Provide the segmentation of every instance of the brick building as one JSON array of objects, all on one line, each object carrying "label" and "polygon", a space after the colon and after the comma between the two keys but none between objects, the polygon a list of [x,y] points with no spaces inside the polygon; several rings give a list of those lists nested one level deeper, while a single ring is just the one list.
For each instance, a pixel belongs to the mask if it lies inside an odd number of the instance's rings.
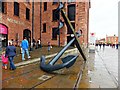
[{"label": "brick building", "polygon": [[[42,45],[47,45],[47,42],[51,42],[52,46],[53,45],[59,46],[57,45],[63,46],[67,44],[71,39],[71,30],[64,24],[64,25],[60,30],[60,35],[55,32],[55,30],[58,26],[59,25],[59,21],[55,19],[54,12],[59,5],[59,3],[47,2],[31,2],[28,0],[27,1],[29,2],[1,2],[2,6],[0,18],[0,32],[3,46],[6,46],[8,41],[14,40],[15,41],[19,43],[21,40],[22,42],[23,37],[26,36],[30,44],[33,38],[36,40],[40,37]],[[89,2],[73,2],[69,3],[65,2],[64,4],[64,8],[66,13],[70,20],[72,24],[75,29],[75,31],[78,31],[80,28],[83,32],[83,36],[80,38],[80,42],[86,44],[88,43],[89,22],[89,11],[90,5],[89,0],[87,1]],[[60,14],[60,19],[64,22],[64,21],[61,15]]]},{"label": "brick building", "polygon": [[[32,40],[32,37],[36,38],[40,38],[40,23],[36,22],[39,20],[40,20],[40,12],[36,11],[39,10],[40,10],[40,5],[39,3],[35,3],[34,7],[34,11],[37,13],[34,13],[34,17],[32,19],[32,13],[33,15],[32,11],[33,3],[31,2],[4,2],[0,3],[2,4],[2,9],[0,11],[1,11],[0,20],[0,34],[2,34],[1,37],[2,41],[2,45],[5,46],[6,46],[8,42],[12,40],[18,42],[18,44],[22,41],[24,36],[26,36],[30,44]],[[34,23],[33,21],[34,18]],[[32,28],[33,27],[35,28]]]},{"label": "brick building", "polygon": [[115,36],[106,36],[106,44],[118,44],[118,36],[114,35]]},{"label": "brick building", "polygon": [[[57,35],[57,31],[55,34],[55,29],[57,28],[59,24],[55,16],[54,15],[56,10],[59,5],[59,3],[52,2],[46,3],[47,2],[42,2],[42,27],[41,42],[46,45],[48,41],[51,42],[52,45],[58,45],[63,46],[67,44],[72,38],[71,35],[72,33],[69,27],[67,28],[68,27],[64,24],[64,25],[60,30],[60,35],[61,36]],[[87,1],[89,2],[65,2],[64,5],[64,9],[66,13],[66,14],[70,20],[70,21],[72,24],[75,30],[75,31],[82,30],[83,34],[84,35],[80,38],[80,42],[85,44],[86,46],[88,42],[89,23],[89,11],[90,5],[89,0]],[[60,14],[59,19],[62,20],[64,22],[64,21],[61,15]]]}]

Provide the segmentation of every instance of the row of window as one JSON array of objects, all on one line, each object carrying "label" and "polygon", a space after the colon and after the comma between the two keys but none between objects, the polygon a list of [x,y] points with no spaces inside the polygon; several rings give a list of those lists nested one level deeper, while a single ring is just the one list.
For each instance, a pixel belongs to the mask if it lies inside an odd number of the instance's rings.
[{"label": "row of window", "polygon": [[[55,21],[60,19],[60,15],[57,11],[56,13],[56,9],[55,8],[52,12],[52,20]],[[47,2],[44,2],[44,11],[47,11]],[[58,2],[53,2],[53,4],[57,3]]]},{"label": "row of window", "polygon": [[[72,5],[68,5],[68,17],[70,21],[75,21],[75,14],[76,13],[75,9],[76,11],[75,4],[70,4]],[[55,21],[56,21],[60,19],[60,13],[56,11],[58,10],[54,9],[52,12],[52,20]],[[52,28],[52,38],[53,40],[57,40],[57,36],[59,33],[59,32],[58,28]],[[44,23],[43,26],[43,33],[47,32],[46,31],[46,23]],[[47,11],[47,2],[44,2],[44,11]],[[70,27],[68,27],[67,34],[72,34],[72,29],[71,31]],[[75,23],[71,23],[74,29],[75,29]],[[58,2],[53,2],[53,4],[56,4]]]},{"label": "row of window", "polygon": [[[53,40],[57,40],[57,36],[59,33],[57,32],[59,32],[58,28],[53,28],[52,31],[52,38]],[[46,23],[44,23],[43,26],[43,33],[47,32],[46,31]]]},{"label": "row of window", "polygon": [[[52,28],[52,38],[53,40],[57,40],[57,35],[59,35],[59,30],[56,26],[56,28]],[[43,26],[43,33],[47,32],[46,31],[46,23],[44,23]],[[67,34],[72,34],[72,29],[71,31],[70,27],[68,27]],[[75,23],[71,23],[74,29],[75,29]]]},{"label": "row of window", "polygon": [[[70,21],[75,21],[75,17],[76,9],[75,4],[70,4],[72,5],[68,5],[68,17]],[[60,13],[56,11],[58,10],[54,9],[52,12],[52,20],[55,21],[60,19]],[[48,10],[47,9],[47,2],[44,2],[44,11]]]},{"label": "row of window", "polygon": [[[57,35],[59,30],[56,28],[52,28],[52,38],[53,40],[57,40]],[[52,16],[53,21],[55,21],[61,18],[58,17],[60,17],[59,13],[56,13],[56,9],[51,12],[53,13]],[[43,33],[47,32],[46,31],[46,23],[44,23],[43,26]],[[44,2],[44,11],[47,11],[47,2]],[[58,2],[53,2],[53,4],[56,4]]]},{"label": "row of window", "polygon": [[[18,2],[14,2],[14,14],[15,16],[19,16],[19,7],[20,7]],[[3,13],[7,13],[7,3],[5,2],[0,3],[2,4],[2,9],[0,11]],[[26,19],[29,20],[30,20],[30,9],[28,8],[26,8]]]},{"label": "row of window", "polygon": [[[68,18],[71,20],[75,20],[75,5],[69,5],[68,8]],[[19,16],[19,3],[15,2],[14,3],[14,15]],[[57,11],[56,13],[56,9],[54,10],[53,11],[53,15],[52,13],[53,21],[59,20],[57,19],[60,19],[60,15]],[[1,13],[7,13],[6,9],[7,11],[7,3],[3,2],[2,2],[2,10],[0,10],[1,11],[3,12]],[[28,8],[26,8],[26,19],[29,20],[30,18],[30,9]],[[44,2],[44,11],[48,10],[47,9],[47,2]]]}]

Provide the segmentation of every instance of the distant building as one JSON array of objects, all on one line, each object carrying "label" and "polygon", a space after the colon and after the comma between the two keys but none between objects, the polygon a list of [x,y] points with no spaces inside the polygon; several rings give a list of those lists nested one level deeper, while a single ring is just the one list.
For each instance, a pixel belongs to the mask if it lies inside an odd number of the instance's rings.
[{"label": "distant building", "polygon": [[106,36],[106,44],[118,44],[118,36],[114,35],[115,36]]},{"label": "distant building", "polygon": [[97,44],[101,43],[103,43],[101,44],[106,43],[105,38],[103,38],[101,39],[96,41]]}]

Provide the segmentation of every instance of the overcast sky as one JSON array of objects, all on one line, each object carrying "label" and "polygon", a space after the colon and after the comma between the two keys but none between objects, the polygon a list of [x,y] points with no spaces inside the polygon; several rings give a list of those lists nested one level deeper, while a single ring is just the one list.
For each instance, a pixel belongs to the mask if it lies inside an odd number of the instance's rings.
[{"label": "overcast sky", "polygon": [[89,19],[90,17],[90,25],[89,29],[90,27],[90,32],[95,32],[96,34],[96,38],[98,38],[98,39],[106,37],[106,35],[111,36],[113,36],[115,33],[118,37],[118,1],[120,0],[91,0],[90,16]]}]

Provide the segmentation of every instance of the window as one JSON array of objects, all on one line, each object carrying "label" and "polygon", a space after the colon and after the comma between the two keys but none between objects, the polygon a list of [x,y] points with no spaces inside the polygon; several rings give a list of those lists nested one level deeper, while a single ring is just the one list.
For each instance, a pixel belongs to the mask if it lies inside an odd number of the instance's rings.
[{"label": "window", "polygon": [[7,3],[5,2],[0,2],[0,3],[2,7],[0,7],[0,12],[5,13],[7,13]]},{"label": "window", "polygon": [[47,11],[47,2],[44,2],[44,11]]},{"label": "window", "polygon": [[19,16],[19,3],[15,2],[14,3],[14,15]]},{"label": "window", "polygon": [[43,26],[43,32],[46,32],[46,23],[44,23]]},{"label": "window", "polygon": [[53,21],[56,21],[60,19],[60,15],[58,11],[57,13],[56,10],[57,9],[53,10],[53,14],[52,15]]},{"label": "window", "polygon": [[58,29],[57,28],[53,28],[52,31],[52,38],[53,40],[57,40]]},{"label": "window", "polygon": [[26,19],[29,20],[30,18],[30,9],[26,8]]},{"label": "window", "polygon": [[75,21],[75,4],[71,4],[73,5],[68,5],[68,17],[70,21]]}]

